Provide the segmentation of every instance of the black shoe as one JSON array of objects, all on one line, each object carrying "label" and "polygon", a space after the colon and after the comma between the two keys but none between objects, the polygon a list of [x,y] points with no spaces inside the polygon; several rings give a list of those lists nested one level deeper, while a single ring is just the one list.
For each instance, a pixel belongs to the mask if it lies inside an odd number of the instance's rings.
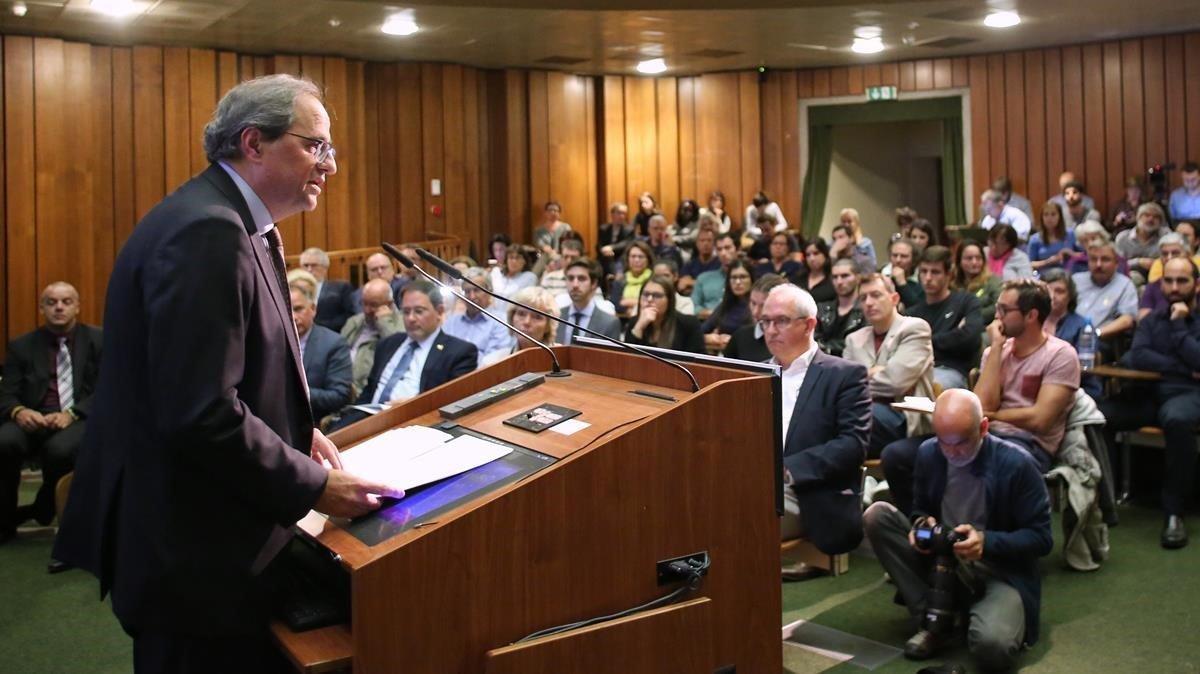
[{"label": "black shoe", "polygon": [[791,565],[781,567],[781,574],[783,582],[799,582],[825,575],[824,571],[815,567],[810,566],[802,562],[797,562]]},{"label": "black shoe", "polygon": [[57,574],[74,568],[72,565],[52,558],[47,565],[47,574]]},{"label": "black shoe", "polygon": [[13,525],[14,527],[18,527],[26,522],[35,518],[35,513],[34,506],[31,504],[17,507],[14,512]]},{"label": "black shoe", "polygon": [[1170,549],[1177,549],[1185,547],[1188,542],[1188,536],[1182,518],[1176,515],[1169,515],[1166,519],[1161,536],[1161,544],[1163,548]]},{"label": "black shoe", "polygon": [[38,505],[35,503],[17,507],[15,514],[15,525],[19,526],[30,520],[35,520],[40,526],[47,526],[53,521],[54,515],[53,509],[48,512],[39,512]]},{"label": "black shoe", "polygon": [[929,630],[921,629],[906,642],[904,649],[904,656],[911,660],[925,660],[935,656],[944,646],[944,640]]},{"label": "black shoe", "polygon": [[0,545],[4,544],[16,537],[16,531],[15,527],[11,528],[0,529]]}]

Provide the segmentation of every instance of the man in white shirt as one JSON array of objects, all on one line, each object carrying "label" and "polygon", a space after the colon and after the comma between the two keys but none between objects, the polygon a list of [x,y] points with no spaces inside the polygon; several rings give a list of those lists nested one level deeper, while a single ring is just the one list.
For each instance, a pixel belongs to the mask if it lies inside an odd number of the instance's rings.
[{"label": "man in white shirt", "polygon": [[[487,357],[495,352],[507,355],[515,344],[515,339],[509,329],[500,322],[484,313],[503,319],[501,314],[495,313],[491,296],[466,282],[461,290],[464,296],[479,306],[479,308],[466,303],[464,312],[450,314],[446,317],[442,328],[445,333],[476,345],[479,352],[478,362],[482,364]],[[478,267],[471,267],[463,275],[490,290],[491,282],[486,270]]]},{"label": "man in white shirt", "polygon": [[980,223],[980,227],[985,230],[989,230],[998,223],[1009,224],[1015,229],[1021,241],[1028,241],[1031,229],[1031,221],[1027,215],[1013,206],[1006,204],[1002,195],[994,189],[989,189],[981,195],[981,210],[983,214],[983,218]]}]

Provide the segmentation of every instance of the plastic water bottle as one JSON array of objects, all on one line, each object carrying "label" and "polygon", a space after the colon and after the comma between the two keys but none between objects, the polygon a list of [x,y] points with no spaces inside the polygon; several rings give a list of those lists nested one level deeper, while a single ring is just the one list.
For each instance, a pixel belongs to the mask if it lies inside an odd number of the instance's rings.
[{"label": "plastic water bottle", "polygon": [[1092,325],[1091,320],[1087,319],[1083,328],[1078,338],[1077,350],[1082,371],[1089,371],[1093,369],[1095,362],[1096,340],[1097,342],[1096,332]]}]

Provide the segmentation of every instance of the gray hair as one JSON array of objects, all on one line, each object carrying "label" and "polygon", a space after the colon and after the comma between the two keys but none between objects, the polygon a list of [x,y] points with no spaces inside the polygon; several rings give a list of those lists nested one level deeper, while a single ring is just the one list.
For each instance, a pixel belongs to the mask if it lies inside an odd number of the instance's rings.
[{"label": "gray hair", "polygon": [[318,262],[322,267],[329,268],[331,263],[328,255],[325,251],[318,247],[311,247],[301,252],[301,257],[307,256],[316,257]]},{"label": "gray hair", "polygon": [[464,277],[474,281],[489,291],[493,289],[490,276],[485,269],[478,267],[472,267],[463,272]]},{"label": "gray hair", "polygon": [[1175,232],[1171,232],[1164,235],[1159,239],[1159,246],[1160,248],[1165,245],[1177,245],[1181,247],[1186,251],[1187,249],[1187,245],[1185,240],[1182,235]]},{"label": "gray hair", "polygon": [[1094,239],[1087,245],[1087,251],[1089,254],[1094,250],[1108,249],[1117,255],[1115,245],[1109,238],[1101,239]]},{"label": "gray hair", "polygon": [[1075,234],[1077,239],[1084,236],[1089,236],[1100,235],[1107,239],[1109,238],[1109,234],[1102,224],[1093,220],[1087,220],[1075,227]]},{"label": "gray hair", "polygon": [[1003,196],[997,191],[993,189],[988,189],[983,192],[981,196],[981,203],[988,203],[1003,202]]},{"label": "gray hair", "polygon": [[649,217],[648,223],[652,223],[656,221],[661,221],[664,225],[668,224],[665,216],[661,214],[656,214]]},{"label": "gray hair", "polygon": [[1154,202],[1146,202],[1139,206],[1136,212],[1136,217],[1139,218],[1144,214],[1148,212],[1156,216],[1159,222],[1162,223],[1166,221],[1166,216],[1161,206]]},{"label": "gray hair", "polygon": [[222,97],[203,132],[203,145],[208,161],[213,163],[225,159],[236,159],[242,156],[240,145],[241,135],[244,130],[251,127],[260,129],[267,140],[276,140],[295,122],[295,100],[302,95],[309,95],[323,103],[322,93],[319,87],[309,79],[285,74],[277,74],[249,80],[234,87]]},{"label": "gray hair", "polygon": [[817,312],[816,302],[809,292],[791,283],[785,283],[771,289],[767,300],[774,296],[789,300],[797,314],[796,318],[805,318],[814,317]]}]

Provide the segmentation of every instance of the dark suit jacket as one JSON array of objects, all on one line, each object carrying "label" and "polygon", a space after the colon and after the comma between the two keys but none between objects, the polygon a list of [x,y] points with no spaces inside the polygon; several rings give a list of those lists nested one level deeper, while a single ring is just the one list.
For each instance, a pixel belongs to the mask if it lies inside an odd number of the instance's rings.
[{"label": "dark suit jacket", "polygon": [[804,536],[825,554],[848,553],[860,543],[863,535],[861,499],[861,466],[865,458],[871,419],[871,402],[867,389],[867,371],[865,366],[818,351],[814,356],[797,397],[784,445],[784,464],[792,478],[806,532]]},{"label": "dark suit jacket", "polygon": [[753,323],[741,327],[732,334],[729,342],[723,352],[724,357],[756,362],[762,362],[771,358],[772,356],[765,344],[764,338],[755,336],[755,327]]},{"label": "dark suit jacket", "polygon": [[[0,421],[8,421],[13,409],[20,405],[37,410],[49,388],[51,379],[57,376],[51,365],[50,352],[56,350],[48,340],[48,330],[41,328],[16,338],[9,343],[0,388]],[[92,399],[99,373],[102,341],[102,330],[78,323],[71,351],[74,409],[79,416],[86,417],[91,413]]]},{"label": "dark suit jacket", "polygon": [[[469,373],[476,369],[478,354],[477,347],[473,344],[439,331],[433,347],[424,364],[419,389],[422,393],[456,378]],[[377,346],[373,367],[367,383],[358,399],[356,404],[365,404],[370,403],[380,382],[381,375],[388,362],[394,355],[408,340],[407,333],[398,333],[380,341]]]},{"label": "dark suit jacket", "polygon": [[[614,339],[620,339],[622,330],[620,320],[613,315],[594,306],[588,322],[582,326],[605,335]],[[559,323],[557,327],[556,336],[557,344],[567,344],[567,325]],[[569,305],[560,312],[560,318],[567,320],[573,320],[571,315],[574,310],[574,305]],[[585,336],[590,336],[580,330],[575,333]]]},{"label": "dark suit jacket", "polygon": [[326,279],[321,288],[317,304],[316,323],[338,333],[348,319],[359,311],[355,308],[354,295],[354,289],[348,282]]},{"label": "dark suit jacket", "polygon": [[303,362],[309,388],[309,397],[315,420],[319,420],[343,407],[351,400],[352,366],[349,354],[349,347],[339,334],[319,325],[313,325],[308,336],[303,357]]},{"label": "dark suit jacket", "polygon": [[313,427],[289,300],[243,197],[221,167],[213,165],[165,198],[140,221],[118,256],[109,281],[104,324],[106,341],[93,410],[76,465],[74,481],[53,556],[99,576],[102,594],[111,589],[114,612],[129,631],[151,627],[174,634],[207,636],[261,632],[265,622],[257,575],[291,538],[288,528],[312,508],[325,486],[327,471],[308,457]]}]

